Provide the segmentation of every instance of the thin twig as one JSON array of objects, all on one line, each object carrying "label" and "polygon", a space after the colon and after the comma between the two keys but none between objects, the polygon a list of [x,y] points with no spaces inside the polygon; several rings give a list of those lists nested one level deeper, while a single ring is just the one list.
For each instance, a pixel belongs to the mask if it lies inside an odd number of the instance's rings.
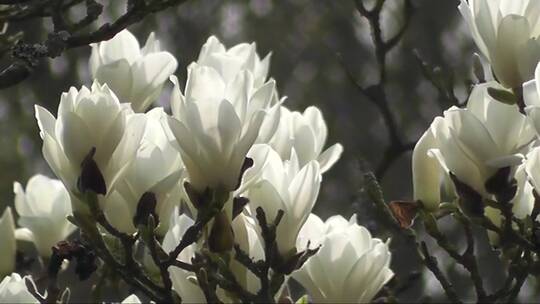
[{"label": "thin twig", "polygon": [[395,35],[387,40],[384,39],[381,27],[381,13],[386,0],[377,0],[373,8],[370,10],[366,8],[362,0],[356,0],[356,4],[358,12],[367,19],[370,25],[371,31],[379,73],[379,83],[366,88],[358,83],[356,79],[346,67],[345,69],[350,80],[364,97],[379,110],[386,125],[390,144],[386,147],[381,160],[375,171],[377,178],[382,179],[389,168],[402,154],[413,149],[416,143],[412,142],[404,142],[399,134],[400,129],[392,112],[385,92],[385,88],[387,79],[387,69],[386,65],[388,52],[395,48],[406,32],[409,27],[414,8],[411,0],[404,0],[403,12],[404,16],[404,23]]},{"label": "thin twig", "polygon": [[464,228],[467,241],[467,245],[465,250],[462,255],[458,251],[449,241],[446,236],[439,231],[436,227],[430,227],[426,225],[426,232],[436,241],[439,246],[447,252],[449,256],[468,271],[475,287],[478,302],[482,303],[486,301],[486,292],[483,286],[483,280],[479,272],[474,249],[475,245],[474,238],[472,231],[471,224],[467,218],[460,213],[457,213],[457,218],[462,224]]},{"label": "thin twig", "polygon": [[462,265],[466,266],[467,270],[470,272],[471,278],[474,284],[477,295],[477,299],[479,303],[483,303],[487,301],[486,294],[483,284],[483,280],[479,272],[477,260],[475,256],[475,243],[472,229],[470,221],[462,216],[461,221],[464,228],[467,241],[467,246],[465,251],[462,256],[463,258]]},{"label": "thin twig", "polygon": [[446,277],[443,273],[438,266],[437,259],[429,253],[429,251],[425,242],[421,242],[419,246],[417,245],[419,247],[425,266],[430,270],[440,283],[443,289],[449,300],[453,303],[462,303],[457,294],[452,284]]},{"label": "thin twig", "polygon": [[75,24],[68,23],[63,17],[70,8],[78,4],[84,0],[73,0],[69,1],[59,0],[42,0],[36,4],[22,6],[14,5],[15,9],[3,9],[0,13],[0,21],[8,22],[23,21],[32,19],[53,17],[54,32],[49,34],[46,42],[29,44],[21,41],[11,47],[12,55],[15,59],[8,67],[0,71],[0,88],[6,88],[21,82],[29,76],[40,60],[46,57],[54,58],[60,55],[66,50],[80,47],[110,39],[129,26],[140,21],[150,15],[183,3],[188,0],[127,0],[130,4],[127,11],[112,23],[105,23],[96,30],[82,34],[82,30],[97,20],[101,12],[101,4],[87,0],[87,11],[88,15]]}]

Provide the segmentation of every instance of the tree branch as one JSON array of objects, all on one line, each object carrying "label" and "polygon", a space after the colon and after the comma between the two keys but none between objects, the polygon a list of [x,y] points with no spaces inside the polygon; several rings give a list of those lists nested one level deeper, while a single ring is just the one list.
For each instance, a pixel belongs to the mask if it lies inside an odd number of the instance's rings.
[{"label": "tree branch", "polygon": [[377,0],[372,9],[367,9],[363,0],[357,0],[355,1],[358,12],[367,19],[370,25],[372,40],[374,45],[377,61],[379,73],[379,83],[366,88],[358,83],[356,79],[346,67],[345,69],[350,80],[364,97],[379,110],[385,123],[390,144],[386,148],[383,154],[383,157],[375,171],[377,178],[382,179],[387,171],[391,166],[402,154],[414,149],[415,143],[404,142],[399,134],[399,127],[390,108],[385,91],[387,76],[386,59],[390,51],[395,48],[406,32],[409,26],[414,10],[414,7],[411,0],[404,0],[403,12],[405,21],[396,34],[391,38],[387,40],[383,39],[383,34],[381,26],[381,13],[386,0]]}]

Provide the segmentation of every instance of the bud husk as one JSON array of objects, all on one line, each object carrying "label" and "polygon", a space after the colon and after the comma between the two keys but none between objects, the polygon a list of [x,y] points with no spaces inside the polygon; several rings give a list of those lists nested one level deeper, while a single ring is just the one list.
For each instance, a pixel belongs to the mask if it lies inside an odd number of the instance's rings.
[{"label": "bud husk", "polygon": [[234,243],[234,234],[232,228],[230,219],[227,216],[225,211],[220,211],[214,218],[214,222],[209,235],[208,239],[208,243],[209,249],[213,252],[221,253],[226,252],[232,250]]}]

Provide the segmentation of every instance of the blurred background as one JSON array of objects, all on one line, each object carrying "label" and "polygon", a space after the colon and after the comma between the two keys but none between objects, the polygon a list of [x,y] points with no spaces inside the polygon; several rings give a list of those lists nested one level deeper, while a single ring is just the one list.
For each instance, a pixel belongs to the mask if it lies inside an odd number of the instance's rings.
[{"label": "blurred background", "polygon": [[[155,32],[165,49],[175,55],[179,63],[176,75],[185,82],[187,64],[196,59],[201,46],[210,35],[215,35],[228,46],[243,42],[256,41],[259,54],[272,53],[270,76],[276,79],[280,96],[288,96],[286,104],[290,109],[302,111],[312,104],[322,109],[329,129],[328,145],[338,142],[343,144],[345,151],[340,161],[324,175],[323,184],[315,212],[324,218],[337,214],[348,217],[357,212],[360,223],[366,226],[377,236],[387,239],[388,233],[378,224],[379,214],[363,191],[363,172],[377,167],[389,142],[386,127],[378,109],[362,96],[349,77],[349,72],[364,88],[378,81],[378,74],[368,22],[356,10],[353,0],[249,0],[227,1],[192,1],[152,16],[129,28],[143,44],[150,32]],[[425,61],[440,67],[447,75],[454,74],[457,99],[465,99],[474,48],[466,27],[457,9],[458,0],[413,0],[414,12],[409,27],[400,44],[390,52],[388,59],[387,95],[390,108],[399,127],[399,134],[405,142],[416,142],[435,116],[451,105],[424,77],[414,54],[415,49]],[[26,182],[34,173],[52,174],[41,155],[41,141],[34,115],[34,104],[41,104],[56,114],[60,94],[71,86],[91,85],[88,64],[90,46],[66,51],[62,57],[42,61],[28,80],[0,92],[0,209],[13,204],[12,181]],[[411,155],[409,151],[396,160],[380,179],[387,200],[412,200]],[[391,243],[394,249],[393,268],[405,281],[409,271],[420,268],[411,245],[396,237]],[[392,37],[403,24],[402,0],[386,0],[382,28],[385,37]],[[11,25],[10,30],[23,30],[25,42],[41,42],[52,29],[50,19]],[[403,295],[403,299],[415,302],[422,293],[438,298],[441,293],[436,282],[425,285],[420,282]],[[98,23],[113,20],[125,11],[125,1],[104,1],[105,10]],[[169,85],[159,100],[162,106],[168,107]],[[11,60],[5,56],[0,63],[0,68],[7,66]],[[83,8],[72,14],[85,14]],[[466,280],[462,282],[464,290],[468,289]],[[425,276],[423,282],[434,281]],[[422,290],[423,284],[429,288],[427,292]]]}]

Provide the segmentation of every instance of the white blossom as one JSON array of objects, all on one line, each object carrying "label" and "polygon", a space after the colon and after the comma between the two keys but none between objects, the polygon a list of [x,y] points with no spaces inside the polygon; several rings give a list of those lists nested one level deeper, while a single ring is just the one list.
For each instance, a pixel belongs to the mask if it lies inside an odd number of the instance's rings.
[{"label": "white blossom", "polygon": [[161,122],[167,116],[162,108],[156,108],[144,114],[134,114],[145,121],[145,128],[141,142],[133,159],[117,180],[104,201],[103,206],[105,213],[110,222],[118,229],[125,232],[135,232],[136,228],[133,223],[133,218],[136,212],[138,203],[144,193],[150,192],[155,196],[157,204],[155,210],[160,220],[159,232],[164,234],[167,230],[170,215],[174,207],[178,205],[182,197],[180,182],[183,172],[183,164],[176,146],[176,141],[171,139],[171,131],[163,128]]},{"label": "white blossom", "polygon": [[58,242],[65,239],[77,228],[65,218],[72,213],[71,206],[70,197],[68,192],[61,181],[38,174],[30,178],[27,184],[25,191],[20,183],[14,182],[15,206],[16,210],[19,215],[18,224],[21,228],[17,229],[17,238],[29,241],[34,243],[40,255],[47,258],[52,254],[51,248]]},{"label": "white blossom", "polygon": [[257,88],[261,87],[266,82],[268,74],[270,61],[270,54],[261,59],[257,53],[255,43],[244,43],[238,44],[228,49],[214,36],[210,36],[202,47],[197,62],[198,65],[212,68],[217,71],[225,82],[232,82],[242,71],[247,70],[252,74],[253,80],[253,86]]},{"label": "white blossom", "polygon": [[[107,190],[123,169],[133,158],[138,147],[144,126],[144,121],[135,117],[128,118],[131,112],[129,108],[122,106],[113,92],[105,85],[101,85],[95,82],[90,89],[83,86],[79,91],[72,86],[69,91],[62,94],[56,119],[48,110],[36,105],[35,109],[37,121],[40,128],[40,135],[43,140],[43,156],[57,177],[61,179],[70,193],[78,193],[77,182],[81,172],[81,167],[83,160],[94,153],[92,158],[103,176]],[[72,204],[74,209],[82,209],[80,203],[72,197]]]},{"label": "white blossom", "polygon": [[437,210],[441,197],[441,185],[445,185],[453,190],[449,183],[448,173],[452,173],[460,180],[484,196],[489,198],[489,194],[485,188],[485,181],[503,167],[519,165],[528,151],[535,136],[534,131],[526,117],[519,112],[517,107],[504,104],[492,99],[487,92],[487,88],[497,84],[489,83],[476,86],[471,95],[465,109],[453,107],[445,111],[442,117],[436,117],[430,127],[419,140],[415,147],[413,154],[413,172],[414,194],[415,200],[421,200],[426,208],[430,210]]},{"label": "white blossom", "polygon": [[266,134],[261,134],[257,142],[269,144],[273,149],[279,153],[282,159],[290,159],[292,148],[296,151],[300,166],[307,164],[310,160],[317,160],[320,165],[322,174],[330,169],[340,157],[343,151],[342,145],[338,143],[331,146],[323,151],[327,139],[328,129],[325,121],[320,110],[314,106],[308,107],[303,113],[292,111],[281,105],[280,109],[279,124],[273,136],[265,139]]},{"label": "white blossom", "polygon": [[257,149],[252,150],[248,156],[254,159],[256,173],[250,182],[250,186],[242,187],[245,191],[242,195],[249,199],[249,208],[251,215],[255,217],[256,207],[261,207],[265,212],[268,221],[273,221],[280,209],[284,211],[284,216],[277,228],[276,237],[279,252],[286,256],[294,252],[296,238],[300,229],[306,220],[314,206],[319,192],[321,180],[321,173],[319,164],[315,159],[301,167],[294,149],[290,160],[282,160],[278,153],[267,145],[258,145]]},{"label": "white blossom", "polygon": [[137,40],[128,30],[123,30],[111,39],[97,44],[92,44],[92,51],[89,64],[92,76],[101,83],[106,83],[112,89],[122,102],[129,102],[135,112],[143,112],[158,98],[162,88],[168,77],[174,73],[177,67],[177,62],[173,55],[161,50],[160,42],[155,37],[154,33],[150,34],[144,47],[141,49]]},{"label": "white blossom", "polygon": [[540,32],[540,23],[538,17],[540,13],[540,3],[536,0],[467,0],[461,0],[459,7],[460,12],[468,25],[474,40],[479,50],[491,64],[493,72],[504,87],[513,88],[520,87],[522,83],[532,78],[536,64],[540,59],[540,43],[538,39]]},{"label": "white blossom", "polygon": [[15,226],[11,208],[7,207],[0,218],[0,261],[0,279],[12,272],[15,268],[16,243],[15,232]]},{"label": "white blossom", "polygon": [[348,221],[341,216],[332,216],[325,223],[317,215],[311,214],[299,234],[297,244],[298,249],[305,249],[309,240],[311,249],[321,245],[319,252],[308,260],[300,269],[292,273],[292,277],[299,282],[306,290],[314,303],[369,303],[377,293],[394,275],[390,267],[391,254],[388,247],[388,243],[384,243],[379,239],[373,238],[367,229],[357,224],[355,215]]},{"label": "white blossom", "polygon": [[189,181],[195,189],[202,191],[207,188],[231,191],[235,189],[239,181],[242,166],[248,151],[254,143],[270,103],[273,94],[274,82],[268,82],[256,90],[253,86],[253,75],[247,69],[240,72],[232,81],[228,82],[214,68],[202,66],[195,63],[188,68],[188,78],[184,94],[181,92],[176,78],[172,79],[175,85],[171,99],[173,118],[168,118],[168,123],[179,144],[182,157],[189,177]]},{"label": "white blossom", "polygon": [[25,280],[28,280],[31,285],[35,285],[30,276],[26,276],[23,278],[17,273],[13,273],[9,276],[6,276],[0,283],[0,303],[22,303],[26,304],[33,303],[40,303],[28,290],[26,285]]}]

